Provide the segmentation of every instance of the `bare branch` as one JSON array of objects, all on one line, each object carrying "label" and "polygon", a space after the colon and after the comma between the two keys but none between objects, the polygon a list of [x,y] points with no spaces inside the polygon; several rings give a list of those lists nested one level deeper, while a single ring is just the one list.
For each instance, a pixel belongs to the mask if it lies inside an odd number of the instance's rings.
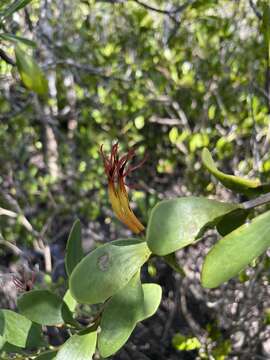
[{"label": "bare branch", "polygon": [[6,54],[3,49],[0,49],[0,58],[1,58],[7,63],[13,66],[17,65],[16,64],[13,59]]}]

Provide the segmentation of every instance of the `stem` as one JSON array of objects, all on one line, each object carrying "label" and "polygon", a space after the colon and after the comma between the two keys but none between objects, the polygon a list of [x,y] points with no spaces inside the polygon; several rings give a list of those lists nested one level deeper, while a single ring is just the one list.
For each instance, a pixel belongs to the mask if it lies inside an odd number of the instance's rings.
[{"label": "stem", "polygon": [[247,210],[250,209],[254,208],[258,206],[263,205],[270,202],[270,192],[263,195],[262,195],[257,198],[244,202],[241,204],[243,208]]}]

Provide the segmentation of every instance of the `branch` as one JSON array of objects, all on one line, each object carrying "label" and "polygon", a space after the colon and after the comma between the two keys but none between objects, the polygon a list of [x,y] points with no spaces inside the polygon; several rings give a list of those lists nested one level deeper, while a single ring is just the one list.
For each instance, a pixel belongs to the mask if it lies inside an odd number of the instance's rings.
[{"label": "branch", "polygon": [[260,206],[266,204],[270,202],[270,192],[263,195],[262,195],[257,198],[244,202],[241,204],[243,208],[247,210],[249,209],[253,209],[255,207]]},{"label": "branch", "polygon": [[262,20],[262,16],[261,14],[256,7],[253,1],[254,0],[249,0],[250,7],[251,7],[255,14],[258,18],[258,19]]},{"label": "branch", "polygon": [[7,63],[13,66],[17,65],[16,64],[13,59],[6,54],[1,48],[0,50],[0,58],[1,58]]},{"label": "branch", "polygon": [[139,0],[133,0],[134,2],[143,7],[151,11],[152,11],[170,16],[177,13],[181,12],[192,3],[192,1],[188,1],[181,5],[176,8],[177,9],[171,10],[164,10],[157,8],[156,8],[145,3]]}]

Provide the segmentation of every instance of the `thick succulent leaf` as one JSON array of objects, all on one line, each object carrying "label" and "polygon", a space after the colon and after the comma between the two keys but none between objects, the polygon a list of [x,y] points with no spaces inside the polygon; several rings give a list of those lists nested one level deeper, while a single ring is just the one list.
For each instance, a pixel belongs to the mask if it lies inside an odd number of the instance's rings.
[{"label": "thick succulent leaf", "polygon": [[10,310],[6,310],[2,309],[4,310],[0,310],[0,329],[1,343],[7,342],[18,347],[22,347],[22,348],[26,347],[28,336],[32,325],[31,321],[22,315]]},{"label": "thick succulent leaf", "polygon": [[252,180],[243,178],[237,176],[226,174],[222,172],[217,168],[215,163],[208,149],[204,148],[202,152],[202,161],[204,165],[212,175],[218,179],[224,186],[234,191],[248,195],[265,193],[270,190],[270,184],[263,184],[257,179]]},{"label": "thick succulent leaf", "polygon": [[101,356],[105,358],[117,352],[127,341],[135,327],[137,322],[141,318],[144,305],[144,297],[142,285],[140,279],[140,273],[138,272],[130,281],[127,285],[111,298],[107,304],[103,312],[100,325],[101,329],[101,332],[98,338],[98,346]]},{"label": "thick succulent leaf", "polygon": [[94,354],[96,347],[97,335],[97,331],[84,331],[74,335],[69,338],[62,346],[58,352],[56,356],[56,360],[91,360]]},{"label": "thick succulent leaf", "polygon": [[35,92],[39,95],[47,95],[48,91],[48,83],[46,78],[43,72],[38,65],[34,59],[25,52],[17,45],[15,49],[16,62],[22,81],[27,88]]},{"label": "thick succulent leaf", "polygon": [[205,259],[202,270],[201,278],[203,287],[214,288],[234,277],[250,263],[254,259],[263,253],[270,245],[270,211],[269,211],[251,220],[251,223],[243,225],[223,238],[210,250]]},{"label": "thick succulent leaf", "polygon": [[70,277],[70,290],[73,297],[80,303],[85,303],[89,304],[102,303],[126,285],[133,276],[149,258],[150,252],[146,243],[139,240],[130,239],[132,240],[122,240],[109,243],[102,246],[96,249],[85,257],[75,268]]},{"label": "thick succulent leaf", "polygon": [[142,321],[150,317],[155,314],[160,304],[162,295],[162,289],[160,285],[156,284],[148,283],[150,284],[144,284],[142,285],[144,297],[144,303],[140,318],[139,317],[138,322]]},{"label": "thick succulent leaf", "polygon": [[67,305],[63,302],[61,298],[47,290],[35,290],[24,293],[19,299],[17,304],[19,312],[32,321],[42,325],[57,325],[62,324],[65,322],[63,318],[63,307],[67,308]]},{"label": "thick succulent leaf", "polygon": [[68,276],[70,276],[72,272],[76,265],[80,262],[84,255],[83,252],[81,238],[81,225],[80,220],[76,220],[73,225],[68,239],[66,248],[65,265]]},{"label": "thick succulent leaf", "polygon": [[224,236],[228,234],[240,226],[244,224],[250,212],[249,210],[241,209],[236,209],[236,210],[224,216],[216,226],[218,231],[220,235]]},{"label": "thick succulent leaf", "polygon": [[216,225],[223,216],[238,208],[238,204],[225,203],[200,197],[185,197],[177,199],[166,200],[159,203],[154,207],[151,213],[147,229],[147,242],[150,249],[153,253],[162,256],[167,255],[192,243],[202,235],[206,228]]}]

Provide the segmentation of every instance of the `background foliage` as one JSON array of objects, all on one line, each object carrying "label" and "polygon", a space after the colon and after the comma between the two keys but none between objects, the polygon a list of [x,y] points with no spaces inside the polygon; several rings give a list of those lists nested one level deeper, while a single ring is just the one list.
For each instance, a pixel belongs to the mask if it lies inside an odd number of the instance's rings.
[{"label": "background foliage", "polygon": [[[268,42],[263,20],[264,1],[197,0],[182,2],[145,1],[33,0],[24,8],[6,17],[2,23],[1,32],[33,40],[36,45],[19,42],[22,49],[34,58],[44,72],[48,81],[48,95],[34,93],[22,84],[19,69],[15,65],[14,40],[0,37],[0,147],[0,236],[1,272],[16,271],[19,265],[26,262],[32,267],[38,263],[43,274],[39,280],[63,291],[64,249],[73,220],[79,216],[83,225],[84,246],[87,251],[96,245],[127,234],[127,230],[114,218],[108,203],[103,166],[99,153],[101,143],[108,150],[113,141],[118,140],[123,150],[135,145],[140,156],[147,152],[148,160],[129,182],[137,186],[130,192],[136,214],[146,224],[149,212],[159,199],[172,196],[203,195],[222,200],[246,200],[243,196],[237,199],[213,180],[202,166],[200,155],[203,147],[207,147],[215,154],[220,170],[268,181],[270,172],[269,143],[270,80]],[[199,284],[199,271],[203,255],[217,237],[210,231],[204,242],[179,252],[178,259],[187,275],[184,279],[154,260],[143,275],[162,284],[165,296],[158,314],[139,329],[124,350],[115,359],[140,358],[171,359],[188,358],[222,359],[233,355],[240,359],[270,357],[269,330],[269,258],[267,254],[257,269],[250,268],[236,281],[232,281],[217,290],[203,290]],[[16,304],[11,291],[2,302],[12,308]],[[1,1],[0,11],[4,10],[9,1]],[[64,335],[59,332],[56,337],[60,343]]]}]

